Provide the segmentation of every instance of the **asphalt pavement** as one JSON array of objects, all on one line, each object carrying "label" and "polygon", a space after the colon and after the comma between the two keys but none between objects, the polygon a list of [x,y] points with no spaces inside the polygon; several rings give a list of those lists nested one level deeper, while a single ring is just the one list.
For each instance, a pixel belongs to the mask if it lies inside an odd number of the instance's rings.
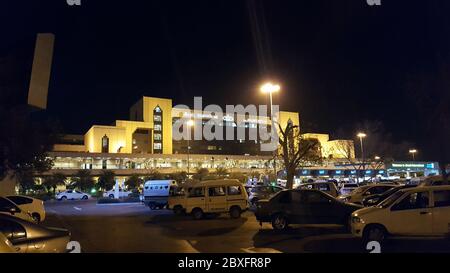
[{"label": "asphalt pavement", "polygon": [[[294,226],[288,230],[282,232],[273,230],[270,224],[259,225],[251,211],[245,212],[240,219],[230,219],[228,215],[222,215],[218,217],[211,217],[201,220],[194,220],[188,215],[174,215],[172,211],[166,210],[152,210],[140,203],[118,204],[96,204],[95,199],[85,201],[52,201],[46,202],[47,218],[43,225],[68,228],[72,234],[72,240],[80,242],[82,252],[97,253],[194,253],[198,252],[205,253],[301,253],[309,252],[316,253],[347,253],[368,252],[358,239],[354,238],[341,227],[336,225],[318,226],[314,225],[300,226]],[[408,240],[392,240],[382,246],[382,252],[450,252],[450,242],[445,240]]]}]

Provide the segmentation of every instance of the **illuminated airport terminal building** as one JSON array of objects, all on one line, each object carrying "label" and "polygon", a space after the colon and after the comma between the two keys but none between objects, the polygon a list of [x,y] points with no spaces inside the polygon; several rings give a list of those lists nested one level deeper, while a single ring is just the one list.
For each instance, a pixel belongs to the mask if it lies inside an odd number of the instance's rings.
[{"label": "illuminated airport terminal building", "polygon": [[[191,147],[189,152],[190,168],[191,174],[198,168],[214,169],[218,167],[224,167],[230,171],[249,173],[254,171],[273,170],[273,164],[268,162],[273,158],[273,152],[261,151],[259,138],[254,141],[248,138],[231,140],[190,140],[189,146],[187,140],[172,140],[172,125],[179,119],[188,117],[196,122],[204,124],[211,118],[211,113],[188,110],[181,108],[173,107],[171,99],[144,97],[130,108],[130,120],[118,120],[112,125],[93,125],[83,136],[75,135],[68,135],[63,138],[60,144],[56,144],[50,155],[55,162],[52,172],[63,172],[70,176],[79,169],[87,169],[92,170],[93,175],[106,169],[115,171],[117,175],[145,174],[150,169],[156,169],[162,173],[170,173],[187,170],[188,152],[188,146]],[[321,150],[323,158],[332,158],[336,160],[343,157],[335,148],[336,144],[346,142],[351,149],[351,156],[354,157],[353,140],[329,140],[328,134],[304,134],[305,137],[318,139],[321,145]],[[255,129],[262,124],[270,127],[270,119],[265,116],[246,116],[241,126],[245,126],[245,137],[251,128]],[[280,111],[278,121],[284,128],[289,120],[295,125],[300,125],[299,114],[295,112],[286,112]],[[237,128],[237,116],[224,115],[222,125],[234,127],[235,137]],[[277,162],[279,170],[282,162]]]}]

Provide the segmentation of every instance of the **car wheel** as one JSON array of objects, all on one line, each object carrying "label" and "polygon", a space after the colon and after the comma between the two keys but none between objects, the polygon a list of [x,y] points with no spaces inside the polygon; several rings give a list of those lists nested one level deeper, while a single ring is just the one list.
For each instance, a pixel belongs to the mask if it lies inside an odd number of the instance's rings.
[{"label": "car wheel", "polygon": [[192,215],[194,219],[195,220],[199,220],[203,218],[203,211],[201,209],[197,208],[192,211]]},{"label": "car wheel", "polygon": [[384,241],[386,238],[386,231],[383,227],[379,226],[370,226],[365,229],[364,230],[363,237],[363,241],[366,243],[373,241],[376,241],[380,243]]},{"label": "car wheel", "polygon": [[284,230],[288,228],[288,222],[286,217],[280,214],[276,214],[272,219],[272,227],[276,230]]},{"label": "car wheel", "polygon": [[110,199],[114,199],[115,196],[112,194],[110,194],[109,197]]},{"label": "car wheel", "polygon": [[150,209],[151,210],[155,210],[156,209],[156,205],[153,203],[149,203],[149,205],[148,205]]},{"label": "car wheel", "polygon": [[85,195],[80,199],[85,200],[89,199],[88,198],[88,197],[89,196]]},{"label": "car wheel", "polygon": [[230,209],[230,216],[231,218],[236,219],[241,217],[241,209],[238,207],[235,206]]},{"label": "car wheel", "polygon": [[67,197],[65,196],[63,196],[59,199],[62,201],[67,200]]},{"label": "car wheel", "polygon": [[41,222],[41,218],[39,214],[37,213],[32,213],[32,217],[33,219],[36,223],[40,223]]}]

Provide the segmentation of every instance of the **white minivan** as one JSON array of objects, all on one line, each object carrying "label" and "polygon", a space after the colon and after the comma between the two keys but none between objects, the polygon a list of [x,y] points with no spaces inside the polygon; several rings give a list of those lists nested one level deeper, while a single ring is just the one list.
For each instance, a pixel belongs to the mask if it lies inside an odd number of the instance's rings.
[{"label": "white minivan", "polygon": [[417,187],[399,190],[386,199],[377,206],[364,208],[353,212],[351,219],[352,234],[358,237],[362,237],[366,241],[383,241],[388,235],[397,236],[448,236],[450,233],[450,186],[429,186],[425,187]]},{"label": "white minivan", "polygon": [[169,196],[176,190],[177,186],[177,182],[174,180],[149,180],[144,183],[143,196],[143,201],[151,210],[158,208],[160,209],[166,206],[168,201]]},{"label": "white minivan", "polygon": [[192,215],[195,220],[201,219],[206,214],[230,213],[231,218],[239,218],[242,212],[248,209],[248,195],[242,183],[237,180],[232,179],[219,180],[203,181],[191,186],[182,196],[173,196],[169,197],[168,206],[169,209],[173,209],[175,213],[182,211]]}]

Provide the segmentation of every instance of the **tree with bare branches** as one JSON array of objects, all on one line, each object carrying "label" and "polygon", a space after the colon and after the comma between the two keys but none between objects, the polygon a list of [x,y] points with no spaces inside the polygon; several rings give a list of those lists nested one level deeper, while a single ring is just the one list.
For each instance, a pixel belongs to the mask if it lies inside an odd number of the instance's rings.
[{"label": "tree with bare branches", "polygon": [[286,171],[287,176],[286,189],[292,189],[296,172],[299,168],[321,162],[321,147],[320,142],[316,139],[311,139],[305,138],[300,134],[298,126],[293,125],[293,123],[289,121],[284,129],[280,124],[278,124],[279,130],[279,142],[281,151],[279,153]]}]

